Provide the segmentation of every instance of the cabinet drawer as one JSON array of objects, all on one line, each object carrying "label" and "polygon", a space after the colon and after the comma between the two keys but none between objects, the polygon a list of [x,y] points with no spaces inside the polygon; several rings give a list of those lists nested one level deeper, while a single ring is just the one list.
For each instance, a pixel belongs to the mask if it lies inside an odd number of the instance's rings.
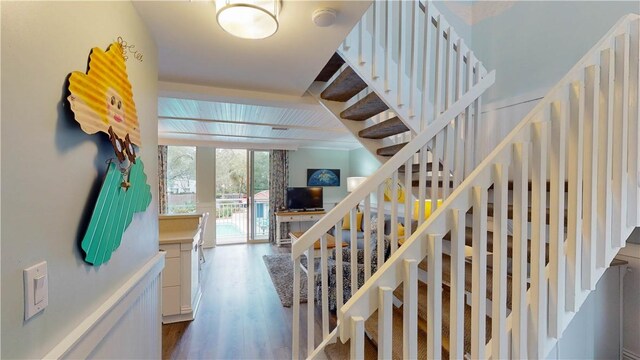
[{"label": "cabinet drawer", "polygon": [[166,251],[166,258],[178,258],[180,255],[180,244],[166,244],[164,245],[160,245],[159,247],[161,251]]},{"label": "cabinet drawer", "polygon": [[166,287],[162,289],[162,312],[163,316],[175,315],[180,313],[180,286],[175,286],[171,287]]},{"label": "cabinet drawer", "polygon": [[180,285],[180,273],[181,275],[180,266],[180,258],[169,258],[171,259],[166,259],[165,263],[165,267],[163,270],[162,286],[164,287],[171,286],[175,286]]}]

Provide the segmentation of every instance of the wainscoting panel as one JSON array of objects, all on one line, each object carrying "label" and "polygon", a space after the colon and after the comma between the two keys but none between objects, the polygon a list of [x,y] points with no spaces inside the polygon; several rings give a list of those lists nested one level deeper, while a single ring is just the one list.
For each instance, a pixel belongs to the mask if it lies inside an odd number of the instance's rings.
[{"label": "wainscoting panel", "polygon": [[161,272],[164,266],[164,252],[160,252],[148,262],[92,314],[88,317],[44,358],[51,359],[102,358],[121,359],[161,359]]}]

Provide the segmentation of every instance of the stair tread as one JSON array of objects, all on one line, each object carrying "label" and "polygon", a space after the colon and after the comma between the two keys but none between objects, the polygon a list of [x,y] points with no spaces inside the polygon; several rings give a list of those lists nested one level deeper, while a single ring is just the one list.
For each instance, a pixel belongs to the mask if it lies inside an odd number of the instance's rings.
[{"label": "stair tread", "polygon": [[[350,340],[343,344],[339,339],[334,343],[327,345],[325,348],[325,353],[328,359],[333,360],[342,360],[350,358]],[[365,344],[364,359],[368,360],[370,359],[372,360],[377,359],[377,349],[373,342],[365,336]]]},{"label": "stair tread", "polygon": [[[418,358],[426,358],[427,346],[427,300],[428,292],[427,285],[419,281],[418,283]],[[449,342],[450,326],[450,293],[448,288],[443,288],[442,293],[442,358],[448,358],[450,346]],[[403,307],[398,308],[394,308],[393,319],[393,359],[402,359],[402,337]],[[464,348],[466,353],[470,353],[471,347],[471,307],[465,304],[465,318],[464,322],[465,340]],[[371,338],[373,342],[377,344],[378,330],[378,320],[377,311],[365,322],[365,329]],[[487,317],[486,323],[487,341],[490,341],[491,327],[491,318]],[[402,284],[394,291],[394,295],[402,301],[403,297],[403,286]]]},{"label": "stair tread", "polygon": [[[473,244],[473,229],[470,227],[465,227],[465,244],[471,247]],[[507,235],[507,257],[511,259],[513,256],[513,238],[511,235]],[[493,249],[493,231],[487,231],[487,251],[492,253]],[[532,240],[528,239],[529,245],[527,248],[527,262],[530,263],[531,261],[531,241]],[[546,249],[545,252],[546,262],[550,261],[549,260],[549,243],[545,244]],[[444,240],[451,240],[450,233],[444,236]]]},{"label": "stair tread", "polygon": [[362,130],[358,133],[359,137],[371,139],[382,139],[391,136],[403,133],[409,131],[409,128],[403,123],[401,119],[397,117],[392,118],[384,121],[369,127]]},{"label": "stair tread", "polygon": [[[402,308],[394,308],[392,318],[393,329],[392,332],[392,359],[403,359],[403,315]],[[427,330],[426,317],[421,317],[419,312],[418,317],[418,358],[427,359]],[[377,346],[378,332],[378,312],[377,309],[365,323],[365,331],[373,343]],[[419,286],[418,297],[418,309],[423,302],[426,309],[426,286],[421,288],[418,281]],[[448,358],[448,350],[443,345],[442,350],[442,358]],[[421,296],[425,299],[420,300]],[[398,288],[402,288],[401,284]]]},{"label": "stair tread", "polygon": [[377,155],[382,156],[389,156],[389,157],[394,155],[404,147],[404,146],[408,144],[406,142],[404,143],[396,144],[380,148],[376,150]]},{"label": "stair tread", "polygon": [[[448,287],[443,287],[442,292],[442,337],[443,353],[447,352],[447,358],[449,357],[450,343],[450,301],[451,295]],[[424,322],[419,322],[419,326],[426,323],[428,311],[427,302],[427,285],[418,280],[418,317]],[[465,354],[469,354],[471,350],[471,306],[465,304],[464,325],[464,350]],[[486,341],[488,342],[491,338],[491,318],[487,315],[485,328],[487,336]],[[403,288],[401,284],[394,292],[395,296],[402,301],[403,297]]]},{"label": "stair tread", "polygon": [[[413,173],[419,173],[420,168],[420,164],[412,164],[411,171]],[[426,165],[426,171],[432,171],[433,167],[433,163],[429,161]],[[398,170],[399,173],[405,173],[405,167],[403,164]],[[439,170],[442,171],[443,169],[443,164],[439,162]]]},{"label": "stair tread", "polygon": [[[443,254],[442,263],[442,280],[448,287],[451,282],[451,257],[447,254]],[[472,289],[472,263],[470,259],[465,259],[465,291],[471,293]],[[512,301],[512,278],[510,274],[507,274],[506,285],[507,283],[507,290],[506,305],[508,309],[511,309]],[[488,300],[492,300],[492,285],[493,275],[492,270],[488,265],[487,272],[487,284],[486,282],[487,290],[486,297]],[[423,271],[427,272],[428,263],[426,258],[419,263],[418,267]]]},{"label": "stair tread", "polygon": [[[491,201],[487,205],[487,217],[493,217],[494,211],[494,205]],[[507,208],[507,215],[508,219],[513,219],[513,205],[508,203]],[[549,224],[550,220],[550,209],[546,207],[546,214],[545,218],[546,220],[546,224]],[[531,223],[531,218],[532,214],[531,207],[528,207],[527,217],[527,221]],[[566,224],[568,221],[568,213],[566,209],[564,211],[564,223]],[[468,214],[473,214],[473,208],[469,208]]]},{"label": "stair tread", "polygon": [[320,95],[322,99],[333,101],[346,102],[361,91],[367,87],[367,85],[355,72],[351,67],[347,67]]},{"label": "stair tread", "polygon": [[336,53],[334,53],[317,76],[314,81],[318,81],[325,82],[329,81],[333,75],[337,72],[344,63],[344,60]]},{"label": "stair tread", "polygon": [[366,120],[375,115],[387,110],[388,106],[378,97],[376,93],[372,92],[366,96],[342,112],[341,112],[340,116],[344,119],[360,121]]}]

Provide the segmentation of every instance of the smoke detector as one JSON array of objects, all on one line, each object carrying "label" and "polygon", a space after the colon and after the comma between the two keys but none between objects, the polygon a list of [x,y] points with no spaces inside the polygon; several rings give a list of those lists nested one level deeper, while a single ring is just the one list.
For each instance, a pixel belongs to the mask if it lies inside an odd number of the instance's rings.
[{"label": "smoke detector", "polygon": [[321,8],[314,11],[312,15],[312,19],[316,26],[321,27],[327,27],[333,25],[336,19],[337,15],[336,10],[329,8]]}]

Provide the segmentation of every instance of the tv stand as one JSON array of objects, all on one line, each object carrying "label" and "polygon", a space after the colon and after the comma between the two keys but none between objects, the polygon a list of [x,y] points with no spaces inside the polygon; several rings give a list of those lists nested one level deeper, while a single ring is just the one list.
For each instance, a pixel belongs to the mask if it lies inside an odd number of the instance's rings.
[{"label": "tv stand", "polygon": [[281,238],[281,223],[304,222],[315,222],[319,220],[326,213],[324,210],[318,211],[294,211],[287,210],[283,211],[276,212],[276,243],[279,247],[284,244],[291,244],[291,238]]}]

